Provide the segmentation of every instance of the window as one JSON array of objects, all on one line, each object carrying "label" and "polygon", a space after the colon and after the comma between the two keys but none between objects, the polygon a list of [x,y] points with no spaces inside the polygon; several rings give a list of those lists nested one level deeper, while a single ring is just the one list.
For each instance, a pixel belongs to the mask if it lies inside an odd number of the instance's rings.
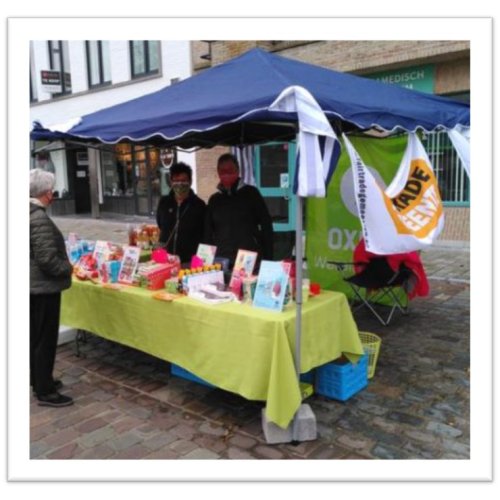
[{"label": "window", "polygon": [[103,190],[105,196],[133,196],[133,180],[132,157],[132,147],[127,144],[117,144],[112,151],[102,151],[101,156]]},{"label": "window", "polygon": [[[428,154],[438,181],[442,200],[445,206],[470,206],[470,182],[461,161],[448,136],[447,132],[442,131],[425,134],[423,138],[423,144]],[[457,101],[470,103],[470,92],[465,92],[444,96]]]},{"label": "window", "polygon": [[89,88],[90,88],[111,84],[110,58],[109,41],[86,41],[87,72]]},{"label": "window", "polygon": [[132,70],[132,79],[151,74],[159,73],[159,41],[130,41],[131,66]]},{"label": "window", "polygon": [[71,93],[71,79],[69,59],[69,50],[67,41],[49,41],[48,44],[50,69],[58,71],[60,74],[61,92],[52,94],[54,97]]},{"label": "window", "polygon": [[34,53],[33,43],[34,42],[30,41],[30,102],[36,102],[38,99],[38,91],[36,83],[36,79],[35,77],[36,73]]},{"label": "window", "polygon": [[447,132],[442,131],[440,132],[433,132],[425,135],[423,139],[423,144],[427,152],[437,178],[441,196],[444,205],[465,206],[469,206],[470,202],[470,185],[469,180],[461,161],[448,136]]}]

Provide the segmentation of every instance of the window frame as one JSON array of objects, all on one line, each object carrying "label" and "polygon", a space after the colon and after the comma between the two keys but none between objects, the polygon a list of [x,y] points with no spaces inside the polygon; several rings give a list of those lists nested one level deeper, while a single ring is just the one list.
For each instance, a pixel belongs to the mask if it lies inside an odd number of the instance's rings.
[{"label": "window frame", "polygon": [[[66,87],[65,75],[64,54],[64,46],[62,40],[48,40],[48,50],[50,70],[57,71],[61,74],[61,85],[62,91],[58,93],[52,93],[52,98],[72,94],[71,89],[68,90]],[[59,70],[55,66],[55,55],[57,54],[59,65]],[[53,47],[53,43],[57,43],[57,48]],[[67,72],[71,75],[69,71]]]},{"label": "window frame", "polygon": [[97,40],[97,58],[98,56],[97,64],[99,76],[99,83],[92,83],[91,57],[91,53],[90,40],[86,40],[85,43],[87,73],[88,88],[93,89],[111,85],[112,81],[110,80],[105,80],[104,73],[104,56],[103,52],[104,48],[101,40]]},{"label": "window frame", "polygon": [[[136,79],[151,75],[159,74],[160,70],[160,47],[159,42],[155,40],[151,41],[147,40],[130,40],[129,43],[130,63],[131,73],[131,79]],[[138,42],[142,42],[142,50],[144,54],[144,64],[145,68],[144,72],[139,73],[135,73],[134,64],[134,43]],[[158,52],[158,68],[154,69],[149,68],[151,64],[149,51],[151,42],[157,44]]]}]

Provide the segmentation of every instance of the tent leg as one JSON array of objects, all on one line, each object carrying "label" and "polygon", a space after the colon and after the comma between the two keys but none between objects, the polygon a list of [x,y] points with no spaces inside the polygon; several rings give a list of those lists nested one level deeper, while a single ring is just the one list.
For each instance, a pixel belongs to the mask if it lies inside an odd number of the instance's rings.
[{"label": "tent leg", "polygon": [[[302,305],[303,301],[302,292],[303,258],[303,242],[302,237],[303,227],[302,223],[304,198],[297,196],[296,211],[296,236],[295,249],[296,271],[296,323],[295,346],[295,366],[298,383],[300,383],[301,359],[301,347]],[[309,405],[302,403],[294,416],[292,423],[292,442],[297,442],[316,439],[317,434],[315,417]]]}]

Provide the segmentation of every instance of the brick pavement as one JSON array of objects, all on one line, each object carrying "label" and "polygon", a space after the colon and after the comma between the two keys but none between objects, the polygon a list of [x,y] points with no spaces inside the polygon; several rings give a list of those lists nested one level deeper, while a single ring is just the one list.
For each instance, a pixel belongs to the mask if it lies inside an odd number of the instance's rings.
[{"label": "brick pavement", "polygon": [[[78,358],[73,343],[61,345],[58,350],[55,373],[65,384],[65,391],[74,397],[76,403],[70,407],[55,409],[37,406],[32,396],[31,401],[30,456],[34,459],[344,459],[468,459],[470,454],[469,409],[469,247],[440,246],[422,254],[431,281],[431,297],[413,301],[409,318],[397,317],[389,327],[382,327],[362,311],[355,315],[360,330],[373,331],[382,337],[382,346],[375,376],[365,389],[343,404],[314,394],[307,400],[316,415],[319,435],[316,441],[297,444],[267,445],[262,434],[260,413],[263,403],[249,401],[221,390],[209,388],[170,376],[168,363],[129,348],[89,335]],[[124,221],[96,221],[60,217],[55,219],[65,234],[69,229],[91,238],[108,238],[123,242],[127,236]]]}]

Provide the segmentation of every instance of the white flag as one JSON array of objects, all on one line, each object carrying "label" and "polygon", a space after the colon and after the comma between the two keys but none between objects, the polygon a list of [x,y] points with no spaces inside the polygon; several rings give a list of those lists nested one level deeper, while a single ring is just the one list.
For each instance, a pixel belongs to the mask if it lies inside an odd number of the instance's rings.
[{"label": "white flag", "polygon": [[[299,130],[297,141],[298,146],[297,153],[299,157],[297,176],[297,181],[294,185],[294,193],[302,197],[326,197],[327,185],[332,176],[340,154],[340,144],[336,135],[320,106],[311,94],[305,88],[298,86],[291,86],[284,90],[269,107],[269,111],[296,112],[298,116]],[[325,137],[324,151],[321,150],[319,136]]]},{"label": "white flag", "polygon": [[427,247],[433,243],[440,233],[444,225],[444,216],[437,181],[426,153],[416,134],[410,133],[408,141],[408,145],[397,173],[390,185],[385,191],[380,187],[354,148],[344,134],[344,140],[351,162],[357,206],[367,250],[373,253],[384,255],[409,252]]},{"label": "white flag", "polygon": [[469,135],[470,133],[470,129],[464,127],[460,128],[456,128],[448,131],[448,135],[460,158],[469,178],[470,178],[470,139]]}]

